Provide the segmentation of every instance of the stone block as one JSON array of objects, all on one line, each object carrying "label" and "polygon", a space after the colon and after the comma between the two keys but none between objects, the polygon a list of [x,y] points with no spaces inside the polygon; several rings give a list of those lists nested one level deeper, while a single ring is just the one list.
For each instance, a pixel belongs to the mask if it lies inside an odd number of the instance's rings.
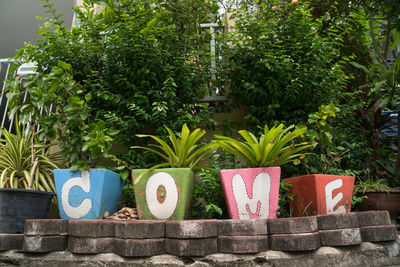
[{"label": "stone block", "polygon": [[68,239],[68,250],[73,253],[82,254],[88,254],[109,253],[114,252],[113,245],[114,238],[112,237],[93,238],[87,237],[77,237],[69,236]]},{"label": "stone block", "polygon": [[363,212],[357,212],[358,218],[359,223],[360,227],[371,226],[387,225],[391,224],[390,216],[389,215],[388,211],[365,211]]},{"label": "stone block", "polygon": [[268,220],[268,230],[269,234],[289,234],[308,233],[312,233],[318,231],[318,226],[317,219],[314,215],[309,217],[301,217],[283,218]]},{"label": "stone block", "polygon": [[267,219],[263,219],[237,220],[233,219],[234,220],[218,220],[218,236],[253,236],[264,235],[268,234],[267,227]]},{"label": "stone block", "polygon": [[29,236],[40,235],[42,236],[47,235],[67,235],[68,227],[68,222],[67,220],[57,219],[34,219],[32,220],[25,220],[25,223],[24,234]]},{"label": "stone block", "polygon": [[371,242],[390,241],[395,240],[398,238],[396,226],[391,224],[390,225],[370,226],[365,227],[361,227],[360,230],[363,243],[364,242]]},{"label": "stone block", "polygon": [[148,257],[156,255],[165,254],[165,238],[145,239],[128,239],[114,238],[114,253],[126,257]]},{"label": "stone block", "polygon": [[171,238],[185,239],[192,238],[201,238],[216,237],[218,234],[218,225],[217,220],[183,220],[179,221],[166,221],[166,237]]},{"label": "stone block", "polygon": [[163,238],[165,237],[165,221],[149,220],[134,220],[130,221],[119,221],[115,222],[115,237],[122,238],[142,239]]},{"label": "stone block", "polygon": [[259,236],[218,236],[218,251],[224,253],[242,254],[249,253],[256,253],[268,250],[268,235],[261,235]]},{"label": "stone block", "polygon": [[358,218],[357,213],[353,212],[349,213],[337,213],[317,216],[318,225],[318,229],[321,230],[347,229],[352,228],[358,228],[359,226]]},{"label": "stone block", "polygon": [[114,221],[110,220],[96,219],[85,219],[83,220],[68,220],[68,235],[78,237],[92,237],[96,238],[103,237],[114,237],[115,230],[114,229]]},{"label": "stone block", "polygon": [[350,229],[345,229],[325,230],[319,231],[321,246],[341,246],[358,245],[362,243],[361,235],[360,233],[360,229],[358,228],[348,228]]},{"label": "stone block", "polygon": [[217,253],[217,238],[192,239],[170,239],[166,238],[166,252],[173,255],[186,257],[187,256],[204,256],[210,254]]},{"label": "stone block", "polygon": [[288,234],[274,234],[269,236],[270,245],[270,249],[274,250],[287,251],[306,251],[318,249],[321,246],[320,241],[319,233],[315,231],[314,233],[310,233]]},{"label": "stone block", "polygon": [[21,249],[23,244],[24,234],[12,234],[0,233],[0,251],[18,249],[16,250],[20,250]]},{"label": "stone block", "polygon": [[25,236],[23,240],[23,245],[22,250],[25,252],[43,252],[62,251],[66,249],[67,248],[68,238],[66,235],[56,235],[52,236]]}]

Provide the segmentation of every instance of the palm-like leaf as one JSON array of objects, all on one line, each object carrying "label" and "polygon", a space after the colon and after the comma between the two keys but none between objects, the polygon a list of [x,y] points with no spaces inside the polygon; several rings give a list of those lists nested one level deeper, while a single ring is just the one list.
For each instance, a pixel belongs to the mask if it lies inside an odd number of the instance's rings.
[{"label": "palm-like leaf", "polygon": [[55,187],[52,175],[52,170],[60,167],[61,157],[61,153],[50,153],[49,148],[54,145],[39,141],[38,137],[38,133],[35,134],[31,131],[26,132],[24,129],[20,129],[17,122],[16,124],[16,133],[14,134],[9,132],[5,129],[0,129],[0,133],[3,139],[0,139],[0,187],[21,188],[28,188],[30,175],[32,168],[32,147],[33,149],[33,158],[37,160],[37,164],[34,172],[32,184],[32,189],[43,191],[55,192]]},{"label": "palm-like leaf", "polygon": [[269,129],[267,125],[264,128],[264,134],[258,138],[251,133],[245,130],[242,130],[238,132],[244,140],[240,141],[229,137],[219,135],[215,135],[216,140],[215,143],[223,149],[232,154],[238,157],[251,167],[259,167],[280,166],[289,162],[297,162],[300,157],[303,157],[307,154],[301,152],[312,146],[309,142],[303,142],[299,144],[294,144],[294,139],[304,134],[307,129],[306,127],[289,132],[294,126],[290,126],[285,129],[283,123],[270,129]]},{"label": "palm-like leaf", "polygon": [[172,168],[186,168],[197,169],[200,161],[217,147],[217,144],[213,143],[209,143],[205,145],[200,145],[196,143],[205,135],[205,131],[198,128],[191,132],[190,131],[186,124],[184,124],[181,131],[180,138],[175,135],[168,127],[165,127],[168,133],[172,146],[172,147],[159,137],[151,135],[136,135],[139,137],[148,137],[153,139],[158,144],[150,144],[149,147],[137,146],[132,146],[131,148],[137,148],[146,150],[154,153],[158,155],[167,162],[162,163],[152,167],[140,175],[134,180],[136,185],[142,177],[147,173],[157,168],[169,166]]}]

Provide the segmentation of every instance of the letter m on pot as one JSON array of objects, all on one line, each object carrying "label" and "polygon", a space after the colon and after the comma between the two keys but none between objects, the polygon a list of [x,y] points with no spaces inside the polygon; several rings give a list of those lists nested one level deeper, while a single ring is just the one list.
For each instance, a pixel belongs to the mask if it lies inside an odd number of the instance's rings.
[{"label": "letter m on pot", "polygon": [[259,219],[276,218],[276,213],[278,205],[278,201],[280,177],[280,167],[270,167],[266,168],[254,168],[244,169],[222,170],[221,173],[221,181],[227,205],[230,218],[235,219]]}]

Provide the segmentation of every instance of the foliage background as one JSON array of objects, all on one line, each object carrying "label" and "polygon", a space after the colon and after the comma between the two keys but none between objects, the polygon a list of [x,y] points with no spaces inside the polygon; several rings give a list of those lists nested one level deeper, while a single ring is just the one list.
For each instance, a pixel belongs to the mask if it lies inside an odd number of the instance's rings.
[{"label": "foliage background", "polygon": [[[255,133],[266,124],[271,125],[281,122],[308,126],[311,130],[309,138],[318,142],[314,149],[315,155],[309,157],[299,166],[285,165],[282,175],[287,177],[320,170],[338,174],[350,174],[364,180],[382,178],[393,187],[399,184],[394,178],[394,162],[398,144],[389,138],[385,130],[392,119],[382,111],[397,108],[400,101],[382,101],[382,99],[400,99],[398,87],[390,88],[383,81],[388,70],[385,60],[399,40],[399,5],[397,0],[336,1],[332,0],[291,1],[214,1],[210,0],[178,1],[151,0],[85,1],[84,9],[75,9],[81,26],[68,31],[51,3],[45,0],[45,4],[49,9],[49,18],[42,18],[45,22],[38,31],[42,39],[35,44],[28,44],[15,56],[19,62],[34,61],[38,63],[38,72],[49,74],[61,61],[71,65],[71,74],[79,89],[74,93],[77,98],[83,100],[88,112],[85,124],[103,125],[105,131],[112,129],[120,131],[113,136],[114,141],[123,147],[141,144],[134,134],[145,133],[167,136],[163,124],[176,131],[186,122],[190,127],[220,124],[220,129],[226,136],[238,130],[228,119],[223,122],[216,122],[211,118],[215,110],[245,108],[245,128]],[[218,2],[233,8],[236,30],[224,34],[221,46],[217,47],[219,64],[218,81],[210,81],[209,72],[210,61],[208,32],[198,27],[201,22],[218,22]],[[203,198],[205,204],[194,209],[193,213],[195,217],[225,216],[218,177],[209,173],[200,173],[195,195]],[[155,156],[121,149],[117,154],[127,169],[150,166],[159,161]],[[206,104],[198,102],[211,82],[224,88],[230,99],[230,103]],[[210,159],[210,165],[220,169],[240,165],[236,159],[219,152]],[[369,74],[361,67],[356,67],[352,62],[370,68],[375,64],[374,58],[378,59],[383,67],[382,72],[375,76]],[[100,2],[107,7],[99,14],[92,12],[94,4]],[[322,119],[327,113],[321,107],[329,107],[333,103],[335,115]],[[323,167],[331,159],[336,159],[324,170]],[[372,49],[378,54],[371,56]]]},{"label": "foliage background", "polygon": [[[100,14],[93,12],[94,5],[100,1],[85,0],[83,8],[75,8],[80,27],[67,30],[60,16],[49,1],[44,1],[49,10],[49,18],[39,18],[46,21],[37,31],[41,39],[35,44],[28,44],[18,52],[16,59],[21,62],[32,61],[37,62],[37,72],[48,73],[61,61],[71,65],[72,77],[75,83],[79,85],[78,97],[86,100],[89,112],[87,122],[105,121],[105,128],[117,129],[119,133],[114,136],[114,141],[122,146],[129,146],[140,143],[134,134],[139,133],[164,133],[163,124],[176,130],[186,123],[193,126],[208,119],[212,111],[205,105],[197,105],[206,84],[208,72],[207,54],[209,38],[207,34],[199,34],[198,24],[203,21],[209,22],[217,8],[211,1],[186,1],[175,3],[168,1],[101,1],[105,7]],[[144,156],[132,151],[122,156],[134,165],[147,165]]]},{"label": "foliage background", "polygon": [[244,8],[235,11],[232,17],[236,23],[236,30],[240,33],[235,32],[231,35],[224,55],[227,59],[227,78],[232,91],[230,95],[234,102],[244,106],[247,112],[246,117],[251,126],[260,126],[273,121],[285,121],[289,123],[298,123],[306,121],[308,114],[317,110],[320,105],[335,100],[342,89],[346,80],[342,67],[344,58],[337,58],[338,49],[342,44],[337,29],[327,29],[328,33],[325,37],[319,33],[323,26],[322,20],[313,18],[311,11],[306,5],[292,5],[288,2],[268,1],[259,3],[256,13],[252,10],[248,11]]}]

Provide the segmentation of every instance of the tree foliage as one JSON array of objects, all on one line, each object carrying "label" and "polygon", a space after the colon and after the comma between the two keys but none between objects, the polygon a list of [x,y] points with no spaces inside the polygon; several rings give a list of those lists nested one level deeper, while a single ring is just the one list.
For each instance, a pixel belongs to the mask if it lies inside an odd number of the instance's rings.
[{"label": "tree foliage", "polygon": [[[161,1],[151,0],[133,1],[124,0],[116,1],[103,1],[85,0],[83,8],[75,8],[80,26],[69,31],[55,13],[39,28],[38,33],[43,38],[35,44],[27,44],[16,56],[17,61],[37,61],[37,71],[43,73],[48,72],[61,61],[71,65],[74,81],[80,85],[83,97],[90,92],[91,120],[101,119],[121,132],[116,141],[125,144],[134,144],[134,133],[146,129],[156,129],[165,124],[178,129],[184,122],[197,123],[201,121],[200,112],[204,107],[195,105],[204,84],[207,70],[201,66],[201,57],[208,48],[203,45],[208,43],[197,34],[196,27],[200,19],[208,21],[213,11],[213,4],[207,1],[196,1],[195,6],[187,2]],[[92,12],[95,3],[105,5],[101,13]],[[191,21],[192,16],[197,16],[196,20]]]},{"label": "tree foliage", "polygon": [[[163,125],[167,125],[172,129],[178,129],[185,123],[193,125],[203,122],[208,119],[211,112],[206,105],[197,104],[206,84],[208,72],[207,57],[209,38],[206,33],[199,34],[199,23],[215,20],[213,16],[217,8],[212,0],[183,1],[142,0],[136,1],[125,0],[111,1],[84,0],[83,6],[75,9],[80,26],[69,31],[49,0],[42,0],[48,9],[49,18],[38,18],[44,22],[37,31],[40,37],[36,44],[28,44],[20,50],[15,58],[18,62],[37,62],[37,73],[48,74],[61,62],[70,65],[73,82],[79,90],[74,91],[75,98],[84,100],[88,114],[82,114],[85,125],[104,120],[104,129],[115,129],[119,131],[114,137],[114,142],[127,146],[133,145],[139,142],[134,133],[141,132],[165,132]],[[94,12],[95,3],[103,5],[102,11],[98,13]]]},{"label": "tree foliage", "polygon": [[325,36],[320,34],[323,24],[321,20],[314,19],[307,4],[298,5],[277,1],[262,2],[256,8],[249,11],[243,8],[234,13],[234,18],[237,30],[229,40],[226,53],[228,59],[227,74],[232,91],[231,96],[235,102],[246,107],[248,121],[254,125],[261,125],[272,120],[286,121],[291,123],[305,121],[309,113],[317,110],[320,105],[336,98],[338,93],[342,90],[346,78],[342,70],[342,59],[337,59],[338,49],[342,43],[338,33],[338,29],[328,29]]}]

